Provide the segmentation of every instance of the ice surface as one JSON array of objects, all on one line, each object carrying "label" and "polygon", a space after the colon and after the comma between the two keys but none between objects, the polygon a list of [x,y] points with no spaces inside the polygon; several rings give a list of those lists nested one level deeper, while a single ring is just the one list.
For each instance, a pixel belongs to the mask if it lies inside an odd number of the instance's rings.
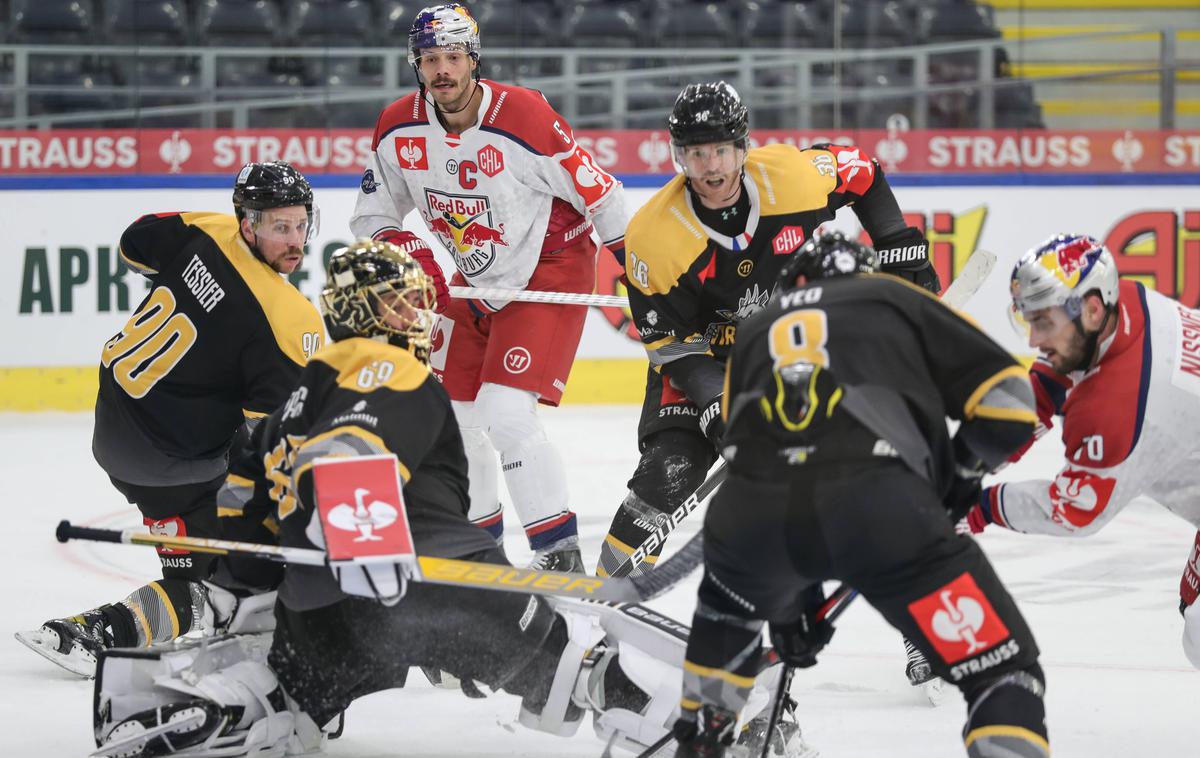
[{"label": "ice surface", "polygon": [[[1048,680],[1048,721],[1055,758],[1184,758],[1200,755],[1200,675],[1190,667],[1179,646],[1182,621],[1177,611],[1179,579],[1195,533],[1190,526],[1155,505],[1137,503],[1102,532],[1083,541],[987,532],[981,542],[1022,607],[1038,640]],[[117,600],[155,574],[158,565],[150,548],[90,543],[56,544],[52,532],[61,518],[93,526],[124,527],[141,523],[90,457],[90,414],[0,415],[0,481],[5,496],[9,538],[0,553],[3,630],[0,641],[0,751],[9,756],[83,756],[91,750],[91,685],[47,663],[11,639],[16,630],[34,628],[44,620]],[[901,639],[861,600],[842,617],[838,632],[818,667],[797,673],[793,689],[807,738],[828,758],[936,758],[963,755],[959,734],[964,715],[961,698],[953,693],[941,707],[931,708],[904,678]],[[603,746],[586,723],[572,739],[555,738],[514,726],[518,700],[502,695],[471,701],[454,692],[431,689],[415,671],[408,688],[367,697],[350,708],[345,737],[329,744],[330,756],[600,756]],[[636,461],[635,407],[573,407],[543,411],[547,426],[566,457],[587,565],[594,566],[599,544]],[[1030,459],[1003,472],[1004,479],[1048,476],[1057,469],[1060,449],[1047,438]],[[698,576],[652,604],[689,622]],[[508,553],[515,562],[527,561],[530,552],[510,513]],[[668,552],[696,530],[703,515],[695,514],[668,545]]]}]

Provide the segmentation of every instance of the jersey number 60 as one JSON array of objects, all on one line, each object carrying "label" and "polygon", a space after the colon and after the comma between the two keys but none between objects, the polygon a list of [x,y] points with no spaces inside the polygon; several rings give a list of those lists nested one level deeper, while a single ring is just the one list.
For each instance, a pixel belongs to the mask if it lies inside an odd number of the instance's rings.
[{"label": "jersey number 60", "polygon": [[133,398],[139,399],[145,396],[155,384],[174,368],[197,340],[197,328],[186,314],[175,312],[176,300],[170,290],[161,287],[154,290],[142,308],[133,314],[121,332],[104,345],[101,358],[103,367],[112,367],[114,380]]}]

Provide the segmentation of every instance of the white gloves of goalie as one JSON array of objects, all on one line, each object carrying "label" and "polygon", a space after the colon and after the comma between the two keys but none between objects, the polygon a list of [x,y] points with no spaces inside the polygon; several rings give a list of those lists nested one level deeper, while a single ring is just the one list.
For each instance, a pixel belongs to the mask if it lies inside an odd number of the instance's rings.
[{"label": "white gloves of goalie", "polygon": [[[406,592],[407,584],[406,574],[401,565],[393,562],[360,563],[350,562],[330,562],[329,566],[342,592],[349,595],[376,599],[386,606],[393,606],[401,600]],[[326,545],[319,511],[315,510],[305,530],[306,537],[318,548],[325,549]]]}]

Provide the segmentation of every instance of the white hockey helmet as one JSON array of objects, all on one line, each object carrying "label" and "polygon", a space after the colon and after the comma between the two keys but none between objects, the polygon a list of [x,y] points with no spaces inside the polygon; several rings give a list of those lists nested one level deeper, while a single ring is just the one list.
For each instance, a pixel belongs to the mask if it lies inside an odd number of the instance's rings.
[{"label": "white hockey helmet", "polygon": [[1083,299],[1090,292],[1097,291],[1106,308],[1114,308],[1117,304],[1119,279],[1115,261],[1110,251],[1095,238],[1084,235],[1059,234],[1052,237],[1024,254],[1014,267],[1010,283],[1010,290],[1014,311],[1023,314],[1051,307],[1063,307],[1071,321],[1079,317]]},{"label": "white hockey helmet", "polygon": [[478,25],[468,9],[459,3],[451,3],[426,7],[417,14],[410,29],[408,41],[408,61],[415,69],[420,57],[420,50],[434,48],[456,48],[478,61],[481,47]]}]

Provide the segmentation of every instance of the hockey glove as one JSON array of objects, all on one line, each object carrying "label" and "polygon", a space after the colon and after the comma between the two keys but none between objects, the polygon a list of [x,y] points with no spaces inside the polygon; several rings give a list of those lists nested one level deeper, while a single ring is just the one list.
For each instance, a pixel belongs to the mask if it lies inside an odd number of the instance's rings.
[{"label": "hockey glove", "polygon": [[[334,563],[330,562],[329,566],[334,578],[343,593],[353,596],[372,598],[389,607],[395,605],[403,598],[407,588],[407,577],[399,563]],[[319,510],[315,509],[305,530],[305,536],[317,547],[324,550],[326,546]]]},{"label": "hockey glove", "polygon": [[436,313],[442,313],[448,305],[450,298],[445,278],[440,266],[436,261],[432,250],[423,240],[412,232],[393,230],[384,231],[378,234],[375,239],[395,244],[407,253],[420,264],[425,273],[431,278],[436,298],[434,309]]},{"label": "hockey glove", "polygon": [[719,394],[700,408],[699,425],[702,432],[718,452],[721,450],[721,443],[725,430],[725,423],[721,413],[721,407],[723,394]]},{"label": "hockey glove", "polygon": [[904,231],[877,241],[875,245],[882,271],[897,276],[938,295],[941,289],[940,280],[930,260],[928,252],[928,241],[916,228],[908,227]]},{"label": "hockey glove", "polygon": [[770,639],[781,660],[786,664],[800,668],[813,667],[817,662],[817,655],[831,640],[834,630],[833,625],[827,621],[815,621],[814,610],[806,610],[797,621],[786,624],[770,623]]}]

